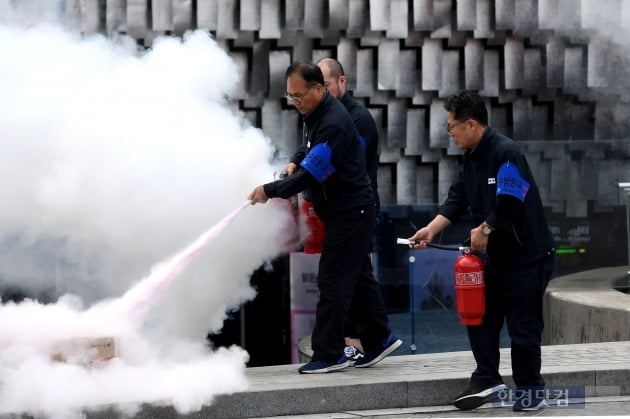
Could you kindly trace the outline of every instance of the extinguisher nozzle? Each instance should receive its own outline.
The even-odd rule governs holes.
[[[402,238],[397,238],[397,244],[410,245],[414,245],[418,243],[416,241]]]

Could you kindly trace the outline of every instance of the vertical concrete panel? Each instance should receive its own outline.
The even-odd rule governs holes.
[[[252,58],[249,93],[253,95],[262,95],[268,92],[269,88],[269,82],[270,78],[269,71],[269,46],[267,42],[261,41],[254,43],[252,50]],[[276,98],[284,96],[285,92],[283,92],[278,96]]]
[[[380,200],[382,205],[393,205],[397,204],[396,199],[396,194],[395,185],[393,181],[392,170],[391,166],[387,165],[388,166],[379,166],[378,171],[377,179],[379,195]]]
[[[180,35],[194,27],[195,25],[193,17],[193,7],[192,0],[173,0],[173,22],[174,30],[175,34]]]
[[[531,138],[531,125],[532,123],[530,115],[531,115],[530,109],[531,105],[528,98],[518,97],[512,104],[513,126],[513,139],[518,140],[526,140]]]
[[[243,52],[231,52],[230,56],[236,65],[237,69],[238,79],[239,80],[232,89],[230,93],[230,98],[235,99],[244,99],[247,97],[248,87],[248,60],[247,53]]]
[[[286,82],[285,73],[291,62],[290,51],[271,51],[269,55],[269,77],[270,81],[268,98],[280,98],[284,96],[286,92]]]
[[[492,97],[497,97],[499,94],[500,77],[499,60],[499,53],[495,50],[485,50],[483,56],[484,63],[483,68],[483,88],[479,91],[483,96]]]
[[[80,20],[80,25],[81,31],[85,34],[92,34],[99,33],[101,29],[100,26],[100,18],[101,12],[98,0],[82,0],[80,3],[80,15],[76,17]]]
[[[314,49],[312,55],[312,56],[309,60],[314,63],[324,58],[326,58],[330,57],[334,55],[332,50],[330,49]]]
[[[560,88],[564,86],[564,68],[565,46],[565,42],[558,38],[553,38],[546,44],[546,60],[547,64],[546,68],[547,86],[549,88]]]
[[[281,110],[282,132],[282,136],[283,140],[282,147],[279,151],[279,155],[288,157],[284,160],[286,160],[295,153],[302,144],[302,136],[301,121],[299,113],[295,109]]]
[[[106,29],[108,32],[117,31],[124,31],[126,28],[126,0],[106,0]]]
[[[522,88],[523,82],[523,63],[524,47],[521,40],[514,38],[507,38],[504,50],[505,70],[505,89],[517,89]]]
[[[537,21],[538,13],[537,8],[538,0],[514,0],[515,11],[514,12],[514,35],[521,37],[530,37],[538,29]]]
[[[545,81],[546,81],[542,59],[543,59],[541,51],[538,49],[525,49],[523,60],[524,62],[524,66],[523,93],[530,95],[534,95],[545,89]]]
[[[587,87],[608,87],[608,62],[607,58],[609,54],[612,54],[612,49],[608,41],[599,37],[595,37],[589,41],[587,56]]]
[[[374,89],[374,82],[375,78],[374,75],[373,60],[374,50],[370,48],[358,49],[357,54],[357,68],[356,87],[355,94],[358,96],[369,97],[373,95]]]
[[[470,90],[478,90],[483,88],[484,47],[480,41],[475,39],[468,39],[464,51],[464,61],[465,89]]]
[[[404,155],[415,156],[421,156],[427,147],[425,143],[426,137],[425,116],[426,110],[422,108],[409,108],[407,112],[406,145],[404,151]]]
[[[491,125],[494,129],[503,134],[511,138],[511,133],[508,129],[508,111],[507,106],[491,106],[486,100],[486,105],[489,112],[489,120]]]
[[[82,5],[80,0],[66,0],[63,7],[61,18],[63,26],[70,29],[80,31],[83,24],[82,19],[82,12],[86,10],[83,4]],[[35,15],[43,17],[51,15],[41,11],[37,10]],[[52,14],[52,16],[57,16],[59,13],[59,8],[56,13]]]
[[[453,35],[453,31],[451,15],[452,1],[450,0],[434,0],[433,10],[434,14],[433,32],[431,33],[430,37],[436,39],[448,39]]]
[[[513,30],[515,26],[514,18],[515,16],[515,7],[514,0],[495,0],[495,28],[498,30]]]
[[[215,31],[218,26],[218,0],[206,0],[202,1],[197,1],[197,24],[198,28],[212,30],[210,31]]]
[[[442,56],[442,85],[438,95],[441,97],[445,97],[462,90],[462,87],[460,74],[460,56],[458,51],[447,50],[449,51],[443,51]]]
[[[394,148],[403,148],[406,144],[406,116],[407,108],[405,99],[391,99],[387,107],[387,135],[388,133],[387,142],[388,146]]]
[[[438,197],[437,201],[440,203],[444,202],[444,201],[448,195],[448,191],[451,185],[456,179],[460,170],[459,166],[456,159],[452,158],[445,158],[438,163],[438,179],[437,183],[438,187]]]
[[[416,171],[417,169],[414,157],[401,157],[396,166],[397,184],[397,205],[417,204],[416,189]]]
[[[434,194],[434,183],[435,183],[433,167],[430,165],[424,165],[416,167],[416,204],[433,204],[438,203],[437,198]]]
[[[218,25],[216,35],[217,39],[234,39],[238,37],[237,28],[237,11],[236,7],[237,3],[230,0],[218,0]]]
[[[587,217],[588,202],[585,198],[581,187],[585,180],[582,177],[580,171],[580,162],[578,161],[568,160],[568,180],[567,185],[569,189],[567,196],[567,204],[566,217]]]
[[[329,21],[328,28],[334,30],[344,30],[348,28],[349,22],[349,0],[329,0]]]
[[[147,34],[148,17],[147,0],[127,0],[127,31],[130,36],[139,39],[143,39]]]
[[[624,0],[607,0],[603,8],[604,3],[600,0],[581,0],[581,27],[584,29],[591,29],[600,30],[605,27],[615,27],[620,23],[620,19],[622,15],[621,11],[623,7]]]
[[[579,93],[585,86],[585,72],[584,53],[581,46],[577,46],[575,47],[569,47],[565,49],[564,62],[564,88],[566,93]]]
[[[369,0],[369,7],[370,25],[369,29],[372,31],[385,31],[389,29],[390,23],[390,0]]]
[[[261,7],[260,0],[240,0],[240,22],[239,29],[242,31],[255,31],[260,29],[261,25]]]
[[[549,139],[550,136],[549,127],[548,107],[545,105],[538,106],[534,105],[532,108],[531,118],[532,124],[531,131],[532,129],[531,138],[532,140],[536,141]]]
[[[368,24],[369,19],[368,12],[368,0],[349,0],[349,10],[348,29],[346,33],[346,37],[357,38],[363,36]]]
[[[278,154],[284,156],[291,156],[295,151],[291,139],[283,135],[283,127],[281,102],[276,99],[265,99],[261,109],[261,117],[262,129],[265,135],[271,139],[273,144],[278,151]]]
[[[556,22],[559,17],[558,14],[558,4],[557,0],[542,0],[538,2],[538,23],[539,29],[548,30],[552,30],[557,28],[557,24]]]
[[[156,31],[172,31],[174,27],[173,24],[173,7],[172,0],[152,0],[151,5],[152,29]]]
[[[554,119],[553,126],[554,130],[553,135],[554,140],[565,140],[569,139],[569,127],[571,123],[570,109],[572,104],[563,98],[556,98],[554,101]]]
[[[390,18],[389,27],[386,33],[386,37],[390,39],[404,39],[408,37],[408,0],[390,0]]]
[[[477,16],[476,7],[476,0],[458,0],[456,3],[456,29],[460,31],[472,31],[476,29],[477,24],[476,20]]]
[[[324,11],[323,9],[324,3],[319,0],[305,0],[304,7],[304,35],[313,38],[322,38],[324,35]]]
[[[480,39],[481,38],[492,38],[495,36],[494,27],[494,15],[493,0],[477,0],[476,5],[476,26],[474,32],[474,38]]]
[[[280,0],[261,0],[260,34],[259,34],[261,39],[277,39],[282,36],[281,19],[281,13]]]
[[[429,127],[429,147],[432,149],[440,149],[448,147],[449,140],[449,136],[446,130],[446,112],[443,107],[444,101],[440,99],[436,99],[430,104]]]
[[[614,128],[610,121],[614,121],[615,109],[612,103],[599,103],[595,111],[594,120],[594,139],[598,140],[614,138]]]
[[[399,44],[398,40],[388,40],[384,39],[380,44],[378,48],[378,90],[392,90],[396,88],[398,81],[398,69],[400,57]]]
[[[579,30],[581,25],[581,1],[577,2],[573,0],[555,0],[557,3],[557,16],[555,21],[556,25],[555,29],[564,32],[568,33]]]
[[[398,81],[396,89],[396,97],[406,97],[411,98],[415,96],[417,74],[416,63],[416,50],[402,50],[400,53],[398,72]]]
[[[303,29],[304,27],[305,4],[305,0],[292,0],[285,3],[285,29],[292,30],[296,30]]]
[[[337,48],[337,59],[342,65],[347,79],[346,84],[348,90],[354,91],[357,84],[357,47],[353,40],[344,37],[340,42]]]
[[[592,128],[591,119],[594,113],[593,105],[589,103],[573,103],[570,112],[571,122],[569,126],[569,138],[573,140],[592,140],[594,134]]]
[[[434,29],[434,23],[433,8],[434,4],[433,0],[413,0],[413,29],[417,31],[430,31]]]
[[[442,53],[441,42],[438,40],[426,40],[425,44],[422,47],[422,90],[440,90],[442,83]]]
[[[555,197],[556,200],[566,200],[569,187],[567,180],[567,172],[566,159],[562,158],[551,158],[550,182],[551,188],[550,187],[551,196]]]

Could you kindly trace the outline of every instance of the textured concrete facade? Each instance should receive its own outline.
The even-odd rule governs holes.
[[[383,204],[436,203],[444,200],[448,184],[457,173],[460,150],[449,141],[442,104],[445,97],[462,89],[473,89],[488,97],[491,125],[521,143],[537,175],[544,201],[553,211],[571,217],[585,217],[625,203],[615,182],[630,181],[630,88],[630,48],[623,45],[630,19],[630,0],[360,0],[62,0],[65,22],[87,34],[125,33],[135,38],[138,43],[149,48],[156,37],[164,35],[180,36],[188,29],[207,29],[238,64],[242,82],[232,99],[251,121],[273,140],[280,156],[290,155],[300,141],[299,114],[285,103],[284,70],[296,59],[316,60],[326,56],[336,57],[344,64],[354,96],[368,107],[377,121],[381,136],[379,183]],[[1,0],[0,13],[12,4],[27,10],[35,0]]]

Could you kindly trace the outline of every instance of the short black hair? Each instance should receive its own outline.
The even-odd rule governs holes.
[[[287,78],[294,74],[299,74],[309,85],[316,84],[324,85],[324,80],[323,75],[320,68],[316,65],[309,61],[296,61],[290,65],[286,71],[285,76]]]
[[[472,119],[485,126],[488,125],[488,113],[484,99],[477,93],[473,91],[463,91],[452,95],[447,98],[444,104],[444,109],[448,112],[452,112],[455,119],[457,120]]]

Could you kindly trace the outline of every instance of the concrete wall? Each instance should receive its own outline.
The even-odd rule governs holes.
[[[379,185],[383,204],[438,203],[444,199],[449,184],[457,172],[460,150],[448,141],[442,104],[445,97],[462,89],[474,89],[487,96],[492,125],[521,143],[536,173],[544,202],[556,213],[579,218],[624,204],[615,182],[630,181],[630,88],[629,49],[625,45],[630,18],[630,0],[348,0],[57,0],[0,0],[0,22],[9,18],[14,7],[32,14],[42,13],[42,5],[61,12],[63,22],[87,35],[123,33],[135,38],[138,44],[148,48],[159,35],[179,36],[189,29],[207,29],[239,65],[242,85],[232,98],[254,125],[260,127],[270,137],[282,156],[291,154],[299,142],[299,117],[283,98],[285,91],[284,72],[289,63],[298,59],[315,60],[325,56],[334,56],[344,64],[350,87],[376,118],[381,134]]]
[[[604,268],[581,272],[557,278],[551,281],[545,295],[544,304],[545,327],[543,335],[543,344],[548,345],[603,342],[620,341],[630,341],[630,295],[612,288],[623,281],[627,287],[630,277],[630,266]]]

